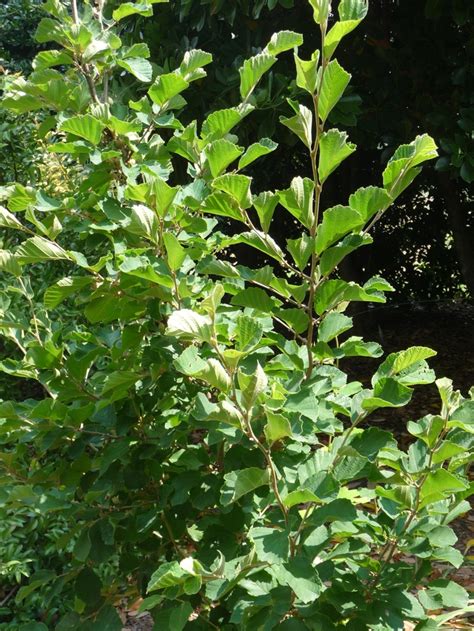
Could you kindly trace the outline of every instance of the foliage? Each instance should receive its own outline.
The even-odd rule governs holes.
[[[433,563],[442,561],[456,568],[463,563],[450,522],[468,510],[469,483],[466,474],[472,440],[473,396],[465,400],[446,378],[437,380],[441,412],[406,424],[414,442],[404,452],[394,435],[368,422],[380,409],[402,407],[410,401],[414,387],[436,380],[426,361],[436,353],[416,346],[385,357],[369,384],[353,383],[343,369],[345,357],[381,357],[381,346],[350,335],[352,320],[345,312],[351,302],[383,303],[392,286],[378,276],[360,284],[341,280],[337,269],[347,255],[372,242],[371,231],[393,202],[418,175],[422,164],[438,155],[434,141],[424,134],[397,149],[384,169],[380,186],[366,186],[352,193],[344,203],[327,207],[324,191],[339,166],[357,150],[346,134],[327,123],[346,90],[351,76],[334,57],[341,42],[367,15],[365,0],[340,0],[337,20],[329,25],[329,0],[310,0],[311,14],[321,35],[319,49],[302,54],[303,37],[292,30],[275,33],[264,48],[241,64],[238,103],[189,122],[184,95],[194,81],[204,87],[211,54],[189,49],[174,69],[150,64],[147,44],[122,42],[122,25],[135,14],[149,16],[156,1],[107,7],[73,3],[71,16],[60,0],[48,0],[36,39],[60,46],[37,54],[30,78],[13,77],[2,103],[11,112],[45,111],[50,153],[65,156],[66,181],[61,188],[12,186],[0,211],[0,225],[22,237],[18,247],[0,252],[3,283],[2,336],[17,349],[0,367],[9,376],[38,381],[43,391],[35,398],[1,402],[1,465],[11,489],[0,499],[3,511],[32,511],[37,518],[59,515],[66,532],[54,544],[64,568],[40,568],[15,596],[20,608],[40,594],[44,604],[33,628],[119,630],[122,626],[114,607],[120,600],[146,597],[140,606],[153,614],[156,629],[402,629],[406,619],[414,621],[419,631],[440,628],[446,620],[472,610],[466,591],[449,578],[432,580]],[[276,142],[261,136],[244,145],[235,130],[255,110],[257,84],[293,50],[298,91],[280,122],[305,148],[310,168],[271,191],[258,191],[247,171],[254,162],[271,168]],[[284,241],[272,235],[274,212],[287,212],[297,236]],[[260,268],[247,267],[234,253],[257,250],[265,261]],[[46,291],[34,280],[37,268],[56,276]],[[125,73],[139,95],[131,101],[117,78]],[[59,593],[68,607],[65,615],[48,605]],[[225,234],[220,231],[220,217],[233,225]]]

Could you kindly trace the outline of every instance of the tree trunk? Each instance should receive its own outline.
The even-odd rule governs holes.
[[[474,297],[474,231],[472,227],[468,226],[466,219],[466,212],[459,198],[459,193],[456,186],[453,186],[453,180],[446,174],[440,174],[440,182],[444,197],[451,227],[453,234],[455,248],[463,279],[468,289],[470,295]]]

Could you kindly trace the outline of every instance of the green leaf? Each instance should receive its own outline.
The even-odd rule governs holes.
[[[394,353],[391,353],[379,367],[372,379],[372,383],[374,386],[381,377],[391,377],[418,365],[420,361],[427,359],[436,355],[437,352],[427,347],[417,346],[405,350]]]
[[[318,331],[318,341],[325,342],[329,342],[351,328],[352,328],[353,324],[352,318],[338,312],[332,312],[327,314],[319,326]]]
[[[243,175],[235,174],[225,174],[215,179],[212,184],[214,188],[216,188],[229,194],[238,204],[240,208],[247,209],[252,205],[252,198],[250,188],[252,178]]]
[[[256,230],[249,232],[245,232],[230,238],[222,242],[222,246],[225,247],[236,244],[242,243],[254,248],[279,261],[281,261],[284,257],[282,250],[274,240],[269,236]]]
[[[180,66],[180,73],[184,76],[185,80],[189,82],[197,79],[206,76],[206,72],[202,70],[203,67],[213,62],[213,58],[210,53],[197,49],[189,51],[186,51],[182,62]]]
[[[312,491],[305,489],[299,489],[291,492],[284,498],[283,502],[286,507],[291,509],[293,506],[302,504],[313,503],[321,503],[321,501]]]
[[[201,341],[210,341],[211,337],[211,319],[207,316],[203,316],[189,309],[183,309],[174,312],[169,318],[166,333],[168,335],[186,339],[195,339]]]
[[[326,35],[324,45],[324,49],[326,57],[331,58],[342,38],[354,30],[366,16],[368,11],[368,0],[341,0],[338,7],[339,17],[340,21],[336,22]]]
[[[323,586],[316,569],[311,564],[309,560],[301,556],[292,559],[288,564],[280,564],[272,566],[272,574],[280,584],[291,588],[297,599],[304,603],[311,603],[317,600],[322,590]]]
[[[216,178],[235,160],[243,154],[243,149],[226,139],[222,138],[215,141],[207,146],[204,151],[209,163],[210,170],[213,177]]]
[[[320,143],[320,155],[318,169],[319,177],[322,184],[334,170],[348,157],[356,151],[356,146],[352,143],[348,142],[348,137],[346,132],[342,132],[336,129],[332,129],[322,135]]]
[[[307,107],[289,99],[287,100],[295,112],[295,115],[291,117],[280,117],[280,122],[291,130],[305,145],[308,149],[312,149],[313,123],[313,114]]]
[[[95,572],[89,568],[84,568],[78,575],[75,584],[75,595],[86,604],[92,606],[96,604],[100,601],[102,584],[99,578]]]
[[[103,396],[111,392],[115,393],[120,390],[123,391],[125,395],[140,378],[140,375],[131,371],[118,371],[112,373],[107,376],[104,382],[101,394]]]
[[[470,433],[474,433],[474,401],[470,400],[466,400],[449,416],[448,427],[458,427]]]
[[[387,166],[383,174],[383,184],[393,199],[397,197],[413,180],[420,171],[414,167],[416,167],[424,162],[435,158],[438,154],[436,144],[432,138],[426,135],[417,136],[415,140],[409,144],[400,146],[389,161]]]
[[[241,370],[239,370],[238,377],[239,386],[241,391],[242,404],[248,412],[252,409],[258,398],[266,389],[268,384],[268,379],[261,365],[257,362],[256,370],[250,374],[245,373]]]
[[[179,270],[186,257],[186,252],[174,234],[170,232],[164,232],[163,235],[163,239],[165,246],[167,254],[167,261],[169,266],[172,271],[176,271]]]
[[[66,119],[59,125],[59,129],[84,139],[94,145],[96,145],[100,142],[102,133],[104,126],[99,120],[88,114],[83,115],[79,115]]]
[[[226,217],[243,222],[245,221],[243,214],[236,201],[227,194],[219,192],[207,196],[201,210],[205,213]]]
[[[322,254],[320,262],[320,270],[323,275],[329,275],[346,256],[360,247],[371,244],[373,240],[371,236],[367,234],[363,235],[356,235],[350,234],[336,245],[328,249]]]
[[[57,244],[40,236],[35,236],[23,242],[16,250],[16,256],[21,263],[35,263],[48,260],[71,260],[70,255]]]
[[[392,202],[391,198],[388,194],[385,189],[372,186],[371,187],[361,188],[359,189],[349,197],[349,206],[358,212],[362,217],[365,223],[369,221],[375,214],[384,212]]]
[[[153,72],[151,63],[147,60],[143,58],[134,58],[118,59],[117,62],[118,65],[126,70],[134,76],[140,81],[145,82],[150,82],[152,78]]]
[[[318,113],[322,122],[325,122],[331,112],[342,96],[352,76],[342,68],[336,60],[332,60],[328,65],[324,73],[323,79],[320,91]]]
[[[266,411],[267,422],[264,429],[265,435],[268,442],[272,443],[287,437],[292,437],[292,431],[291,426],[287,418],[281,414],[275,413],[269,410]]]
[[[393,407],[403,407],[411,400],[412,390],[392,378],[388,377],[379,380],[376,384],[373,391],[373,396],[366,399],[362,402],[362,408],[370,412],[378,408]]]
[[[146,238],[155,243],[157,243],[159,238],[159,225],[157,216],[153,211],[143,204],[135,204],[130,210],[130,222],[126,228],[129,232]]]
[[[77,276],[75,277],[65,277],[47,289],[44,294],[44,304],[46,309],[54,309],[68,297],[77,293],[89,285],[93,282],[93,278],[86,276]]]
[[[224,484],[221,491],[221,505],[226,506],[237,501],[242,497],[260,487],[269,484],[269,473],[267,469],[261,469],[253,467],[250,468],[234,471],[224,475]]]
[[[233,127],[240,123],[245,116],[253,110],[252,106],[248,105],[244,107],[222,109],[211,113],[204,121],[201,132],[203,138],[207,140],[214,140],[223,137],[230,132]]]
[[[176,561],[170,561],[162,564],[152,575],[148,583],[147,589],[147,593],[160,589],[164,589],[182,584],[187,577],[188,579],[189,573]]]
[[[284,531],[278,530],[276,528],[258,527],[253,527],[249,532],[248,536],[254,545],[256,554],[259,561],[274,564],[279,564],[288,560],[289,548],[288,534]]]
[[[317,229],[315,244],[316,253],[320,254],[330,246],[350,232],[363,226],[363,220],[357,211],[345,206],[336,206],[325,211],[323,215],[323,219]]]
[[[353,282],[348,283],[344,281],[335,279],[326,281],[317,288],[315,299],[315,306],[317,314],[321,315],[326,311],[333,309],[342,302],[354,301],[373,302],[385,303],[385,298],[379,291],[371,292]]]
[[[328,18],[330,7],[330,0],[308,0],[313,9],[313,13],[315,22],[320,25],[324,24]]]
[[[157,631],[182,631],[188,623],[190,617],[193,612],[193,607],[187,602],[182,602],[182,603],[161,609],[154,613],[154,618],[155,624],[153,629]]]
[[[266,314],[271,313],[275,305],[272,298],[263,289],[256,287],[249,287],[232,296],[231,304],[238,306],[252,308],[261,311]]]
[[[26,230],[25,228],[15,215],[2,206],[0,206],[0,227],[3,227],[17,229],[24,231]]]
[[[156,210],[161,217],[165,217],[165,216],[177,194],[178,189],[174,187],[170,187],[160,176],[153,179],[151,187],[156,201]]]
[[[302,45],[303,41],[303,37],[301,34],[291,31],[282,31],[272,35],[270,41],[266,47],[266,51],[271,55],[276,55]]]
[[[278,144],[274,142],[268,138],[262,138],[259,142],[252,144],[245,152],[242,156],[239,162],[238,166],[239,170],[244,168],[259,158],[272,152],[278,147]]]
[[[287,249],[292,256],[298,268],[302,271],[304,270],[314,250],[314,239],[310,237],[307,233],[304,233],[300,238],[292,240],[291,239],[287,240]]]
[[[287,210],[307,228],[310,229],[314,220],[313,211],[314,185],[313,179],[298,177],[293,178],[289,189],[282,191],[278,191],[279,202]]]
[[[303,60],[295,53],[294,57],[297,75],[296,80],[297,86],[305,90],[311,94],[315,94],[317,89],[318,71],[318,66],[320,54],[320,50],[316,50],[313,54],[310,60]]]
[[[268,52],[263,52],[244,61],[243,66],[239,69],[240,77],[240,92],[242,99],[246,100],[251,94],[262,77],[274,64],[277,60],[276,56],[266,53]]]
[[[122,3],[118,8],[114,10],[112,15],[114,20],[117,22],[126,17],[136,14],[141,15],[145,17],[149,17],[153,15],[153,10],[152,5],[158,3],[166,3],[170,0],[143,0],[134,3],[130,2]]]
[[[21,267],[15,257],[12,253],[6,250],[0,250],[0,272],[4,272],[14,275],[12,276],[20,277],[22,273]]]
[[[420,500],[420,509],[428,505],[445,499],[453,493],[465,490],[470,486],[457,476],[444,469],[439,469],[429,473],[426,478],[421,489]]]
[[[253,317],[248,316],[242,313],[237,320],[236,337],[237,335],[237,346],[239,351],[247,351],[255,347],[261,340],[263,333],[263,326],[258,320]]]
[[[266,233],[268,232],[275,209],[279,201],[279,197],[277,194],[270,192],[263,192],[253,198],[253,204],[257,212],[262,230]]]
[[[294,333],[301,334],[307,330],[309,323],[309,318],[305,310],[297,308],[288,308],[286,309],[279,309],[274,312],[274,317],[279,319],[286,323]]]
[[[171,73],[159,75],[154,83],[148,91],[148,94],[153,102],[162,107],[170,101],[171,99],[179,94],[187,88],[190,84],[176,71]]]

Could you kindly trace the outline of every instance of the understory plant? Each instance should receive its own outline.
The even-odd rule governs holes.
[[[209,53],[189,49],[177,69],[152,66],[146,42],[130,43],[125,26],[136,14],[151,15],[156,0],[120,4],[48,0],[36,36],[40,43],[59,46],[38,53],[30,77],[8,80],[2,106],[17,114],[41,110],[50,153],[58,155],[66,183],[54,189],[14,184],[4,189],[5,206],[0,207],[0,225],[22,237],[17,248],[0,251],[2,282],[0,331],[12,355],[0,363],[3,373],[38,384],[32,397],[13,401],[5,391],[0,408],[0,468],[6,493],[0,494],[0,510],[59,520],[64,533],[53,542],[64,569],[39,568],[12,596],[11,616],[34,601],[34,615],[24,631],[88,629],[118,631],[123,627],[115,607],[135,603],[152,614],[156,630],[400,630],[411,620],[419,631],[439,629],[451,619],[473,610],[466,591],[451,576],[464,563],[451,522],[468,511],[470,453],[474,415],[474,391],[465,399],[447,379],[438,379],[439,413],[405,421],[412,443],[403,449],[397,435],[377,424],[379,411],[408,405],[415,387],[436,381],[426,361],[436,353],[425,346],[404,349],[385,357],[367,385],[353,380],[345,370],[347,357],[383,357],[380,345],[350,334],[353,320],[345,313],[351,301],[382,303],[392,287],[378,276],[361,285],[341,279],[337,266],[352,252],[371,243],[371,229],[420,172],[420,165],[438,155],[434,141],[424,134],[398,149],[388,162],[379,185],[359,189],[335,206],[325,208],[324,184],[356,150],[345,132],[331,127],[331,114],[352,78],[334,57],[340,42],[366,17],[367,0],[341,0],[332,14],[329,0],[308,0],[319,47],[302,53],[303,38],[291,30],[274,34],[264,49],[243,63],[234,105],[189,122],[184,95],[193,83],[205,91]],[[287,116],[280,120],[307,148],[308,161],[301,174],[274,191],[257,191],[258,181],[245,174],[249,166],[270,169],[280,150],[270,138],[258,138],[248,148],[239,145],[238,124],[252,113],[260,79],[290,50],[296,70]],[[299,236],[280,244],[271,236],[274,213],[290,212]],[[55,281],[45,289],[40,281],[42,273]],[[259,267],[243,264],[249,259],[262,261]]]

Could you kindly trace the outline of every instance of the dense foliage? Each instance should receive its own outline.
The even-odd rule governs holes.
[[[30,77],[8,76],[2,106],[12,113],[41,112],[50,154],[58,159],[57,179],[29,186],[20,183],[4,188],[0,224],[19,244],[0,251],[2,282],[0,331],[11,356],[0,363],[1,372],[30,384],[30,396],[0,403],[1,479],[0,511],[9,518],[13,546],[0,572],[12,582],[3,601],[7,628],[28,631],[79,629],[121,630],[116,604],[144,597],[141,608],[152,613],[156,630],[204,629],[403,629],[406,619],[429,631],[473,609],[465,590],[449,577],[432,579],[433,563],[463,564],[450,523],[468,510],[474,391],[466,399],[445,379],[437,379],[441,411],[406,424],[413,441],[405,451],[392,433],[369,423],[380,409],[402,407],[410,401],[414,387],[436,380],[426,361],[436,353],[416,346],[384,357],[369,384],[355,383],[343,369],[347,357],[382,357],[380,345],[351,335],[352,322],[346,311],[351,302],[383,303],[392,286],[377,275],[359,284],[341,279],[338,269],[347,255],[371,244],[373,228],[438,150],[427,134],[397,148],[383,171],[380,186],[364,186],[329,207],[328,181],[357,148],[336,126],[351,76],[334,57],[341,42],[367,16],[367,0],[341,0],[333,17],[328,0],[308,0],[313,33],[306,51],[301,34],[287,29],[272,35],[261,50],[241,63],[235,104],[191,119],[184,95],[197,84],[204,91],[211,53],[189,48],[173,68],[153,65],[147,43],[131,41],[135,15],[150,16],[159,0],[113,5],[72,2],[72,11],[59,0],[48,0],[35,37],[50,48],[37,53]],[[280,122],[307,156],[299,174],[264,192],[247,173],[274,169],[277,144],[269,137],[240,138],[240,124],[258,114],[257,88],[272,69],[295,63],[293,93]],[[289,238],[273,234],[274,213],[288,214]],[[45,557],[24,555],[25,538],[33,550],[42,545]],[[259,267],[242,263],[260,259]]]

